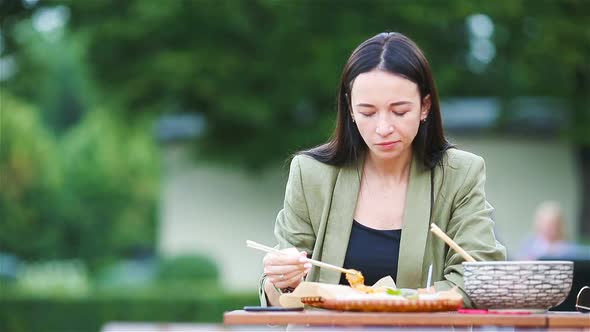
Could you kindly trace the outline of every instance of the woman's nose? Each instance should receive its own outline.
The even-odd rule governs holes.
[[[387,121],[383,120],[380,120],[376,128],[376,133],[381,136],[386,136],[392,133],[394,129],[392,124]]]

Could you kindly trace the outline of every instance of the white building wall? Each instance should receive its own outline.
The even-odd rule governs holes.
[[[486,193],[489,201],[496,209],[496,218],[498,234],[509,250],[509,254],[516,252],[532,229],[534,212],[538,204],[546,200],[554,200],[560,203],[564,210],[567,233],[569,239],[575,240],[579,207],[579,193],[580,189],[576,179],[577,172],[573,150],[570,145],[560,142],[544,141],[525,139],[495,139],[469,138],[463,137],[453,141],[461,148],[475,153],[485,158],[487,172]]]

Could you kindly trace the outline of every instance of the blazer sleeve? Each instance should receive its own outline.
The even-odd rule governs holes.
[[[276,238],[278,243],[275,247],[279,249],[284,249],[294,247],[301,251],[305,251],[310,255],[313,249],[316,237],[310,220],[308,208],[304,192],[303,180],[300,162],[300,156],[295,156],[291,162],[288,181],[287,182],[283,209],[277,215],[274,232]],[[260,279],[259,286],[259,293],[261,306],[268,306],[266,295],[264,291],[264,284],[266,277],[263,273]]]
[[[506,260],[506,249],[496,240],[494,232],[494,223],[492,216],[494,208],[487,202],[484,189],[486,177],[485,172],[485,164],[483,158],[477,156],[472,162],[467,171],[463,183],[459,188],[453,201],[451,217],[447,226],[446,232],[453,240],[470,254],[476,261],[489,261]],[[450,247],[445,258],[444,276],[445,280],[435,283],[437,288],[447,289],[457,285],[464,293],[463,270],[462,263],[464,259]],[[466,307],[471,307],[472,303],[468,297],[464,295]]]

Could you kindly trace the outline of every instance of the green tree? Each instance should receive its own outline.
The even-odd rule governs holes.
[[[55,138],[43,126],[37,114],[32,107],[18,101],[6,93],[0,93],[0,102],[2,109],[0,122],[0,250],[13,252],[24,258],[37,258],[40,252],[48,258],[59,257],[59,249],[60,232],[59,221],[55,210],[56,198],[63,181]]]
[[[91,88],[87,78],[89,76],[83,63],[85,47],[79,38],[67,32],[66,22],[55,23],[40,30],[41,22],[67,18],[69,12],[66,7],[27,7],[24,1],[0,1],[0,11],[14,12],[0,22],[0,38],[4,47],[0,49],[0,58],[5,61],[2,69],[6,71],[14,70],[14,74],[0,82],[0,87],[9,91],[14,95],[35,105],[39,109],[43,123],[59,136],[81,120],[91,100]],[[6,64],[6,59],[15,60],[10,64]],[[31,16],[23,16],[26,12]]]
[[[386,1],[333,3],[325,1],[174,1],[162,7],[158,2],[134,1],[103,1],[97,2],[57,1],[51,3],[66,4],[71,11],[71,30],[87,37],[88,61],[94,67],[92,72],[105,96],[120,103],[129,115],[145,112],[201,112],[207,120],[207,133],[197,143],[202,151],[210,157],[255,167],[286,158],[287,152],[311,146],[326,139],[333,126],[335,94],[339,74],[352,46],[368,36],[384,29],[407,31],[430,51],[432,43],[427,43],[433,30],[448,31],[449,36],[464,23],[453,16],[454,8],[435,2],[430,6],[408,3],[392,7]],[[430,52],[436,61],[453,51],[453,47],[437,48]],[[450,43],[461,44],[463,40],[458,36]]]
[[[11,252],[24,259],[82,258],[93,267],[102,262],[123,255],[131,254],[137,249],[151,251],[155,247],[156,211],[158,192],[158,155],[149,130],[151,121],[137,119],[135,124],[125,124],[111,114],[101,111],[90,112],[78,125],[60,138],[56,138],[43,124],[36,110],[5,93],[1,93],[0,98],[2,109],[0,120],[0,251]]]
[[[156,202],[158,195],[158,155],[148,128],[150,122],[137,119],[135,124],[126,124],[111,113],[99,110],[88,113],[81,123],[66,134],[63,138],[61,159],[65,176],[64,183],[64,192],[60,195],[64,224],[62,231],[63,240],[68,246],[68,256],[85,258],[89,262],[99,263],[109,258],[132,253],[137,249],[152,250],[155,244],[156,218]]]
[[[93,1],[53,0],[44,2],[38,6],[66,6],[70,12],[69,30],[83,46],[91,75],[97,82],[101,98],[121,107],[130,119],[143,113],[201,112],[207,120],[207,132],[196,144],[209,157],[255,167],[286,158],[288,153],[325,141],[333,126],[335,94],[340,71],[353,46],[375,33],[386,30],[405,32],[424,49],[434,69],[441,96],[500,96],[505,99],[525,95],[558,96],[570,102],[570,121],[563,135],[573,143],[580,158],[580,171],[584,184],[580,228],[589,235],[590,167],[590,111],[588,107],[590,42],[589,33],[590,2],[586,0],[422,1],[307,1],[230,0],[212,1],[172,1],[163,6],[157,1],[132,0],[123,2],[113,0]],[[484,70],[473,71],[466,64],[470,36],[465,27],[466,19],[472,14],[487,14],[496,25],[492,39],[496,49],[496,56]],[[26,17],[22,11],[12,17]]]
[[[17,69],[15,74],[0,82],[0,185],[3,189],[0,195],[0,251],[8,251],[26,259],[69,258],[83,258],[93,266],[118,255],[131,253],[137,249],[152,250],[155,244],[155,226],[158,179],[158,161],[155,143],[151,135],[153,121],[146,116],[136,116],[129,122],[113,113],[99,110],[86,112],[91,107],[97,109],[83,55],[86,49],[83,34],[69,34],[66,26],[58,25],[51,29],[39,30],[39,17],[45,9],[57,8],[40,3],[32,7],[21,1],[0,1],[0,40],[0,60],[13,59]],[[68,10],[61,5],[57,14],[67,17]],[[108,98],[100,99],[101,105],[112,105]],[[26,105],[18,100],[28,100]],[[4,61],[0,68],[5,71]]]

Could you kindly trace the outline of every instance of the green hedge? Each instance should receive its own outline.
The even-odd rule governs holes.
[[[95,298],[75,299],[41,299],[15,297],[11,298],[0,298],[0,331],[22,332],[35,331],[43,332],[48,331],[60,331],[93,332],[100,331],[101,327],[108,322],[116,321],[123,322],[127,321],[140,322],[179,322],[222,323],[224,312],[239,309],[246,305],[255,305],[259,302],[256,294],[248,293],[246,294],[223,294],[214,296],[189,298],[185,297],[174,298],[170,297],[150,298],[104,296]]]

